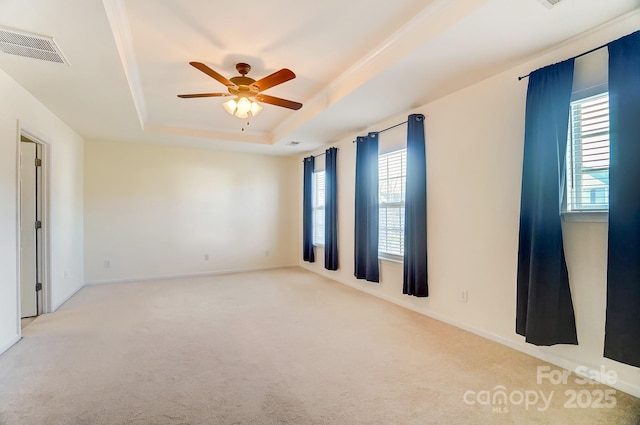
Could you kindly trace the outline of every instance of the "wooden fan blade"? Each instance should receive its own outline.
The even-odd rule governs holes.
[[[199,62],[189,62],[192,66],[218,81],[228,87],[232,87],[236,85],[225,77],[215,71],[204,64]]]
[[[262,102],[282,107],[294,110],[299,110],[303,105],[300,103],[289,100],[284,99],[266,95],[262,94],[258,94],[255,98],[256,101]]]
[[[290,70],[285,68],[280,70],[253,83],[252,86],[256,86],[261,91],[262,91],[280,84],[295,78],[297,76]]]
[[[218,97],[231,96],[231,94],[227,93],[201,93],[199,94],[185,94],[177,95],[178,97],[183,98],[192,98],[211,97]]]

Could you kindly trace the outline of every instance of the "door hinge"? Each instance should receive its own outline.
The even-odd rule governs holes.
[[[38,282],[37,284],[36,282],[35,290],[37,291],[41,291],[42,289],[42,283]]]
[[[42,227],[42,222],[38,220],[38,221],[35,222],[35,229],[41,229]]]
[[[36,158],[35,161],[35,166],[37,167],[42,166],[42,159],[38,158]]]

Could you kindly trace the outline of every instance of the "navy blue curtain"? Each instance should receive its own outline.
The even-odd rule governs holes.
[[[337,164],[337,148],[333,147],[325,150],[325,233],[324,264],[326,269],[331,270],[338,270],[338,239],[337,216],[337,172],[336,168]]]
[[[405,206],[404,257],[403,294],[419,297],[428,297],[427,261],[427,233],[426,222],[427,218],[426,183],[426,156],[424,130],[424,114],[413,114],[408,116],[406,179]]]
[[[607,301],[604,356],[634,366],[640,367],[640,192],[638,188],[640,183],[640,32],[636,32],[608,44],[609,56],[610,147],[610,177],[608,233]]]
[[[304,158],[303,185],[303,261],[314,262],[315,260],[313,241],[313,183],[314,161],[314,157],[312,156]]]
[[[527,342],[537,345],[577,344],[577,338],[574,312],[563,245],[561,221],[561,207],[564,190],[566,149],[570,103],[573,77],[574,60],[570,59],[532,72],[529,77],[526,105],[524,153],[519,238],[517,281],[517,305],[516,328],[517,333],[524,336]]]
[[[355,189],[355,225],[354,248],[354,274],[356,278],[379,283],[378,243],[379,225],[379,196],[378,189],[379,183],[378,174],[378,133],[369,133],[367,137],[357,137]]]

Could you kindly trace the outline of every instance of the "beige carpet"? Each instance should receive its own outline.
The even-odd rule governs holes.
[[[578,385],[571,376],[568,385],[536,384],[536,368],[545,363],[500,345],[299,269],[285,269],[265,272],[188,279],[85,287],[56,313],[40,317],[24,329],[24,338],[0,357],[0,425],[151,424],[589,424],[637,424],[640,417],[640,400],[600,385]],[[565,394],[588,392],[574,409],[564,406],[571,399]],[[592,407],[594,400],[609,390],[607,406],[615,402],[615,407]],[[503,385],[508,398],[505,403],[497,396]],[[541,395],[552,400],[547,407]]]

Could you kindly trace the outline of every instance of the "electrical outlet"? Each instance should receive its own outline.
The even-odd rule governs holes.
[[[270,251],[268,250],[266,250],[265,253],[265,257],[268,257],[270,255]]]
[[[64,271],[64,279],[68,279],[70,274],[69,273],[68,271]]]
[[[204,259],[205,261],[209,261],[209,254],[204,254]]]
[[[459,294],[459,298],[461,302],[466,303],[468,302],[468,291],[466,290],[461,290]]]
[[[111,268],[111,261],[109,260],[105,260],[104,263],[104,268]]]

